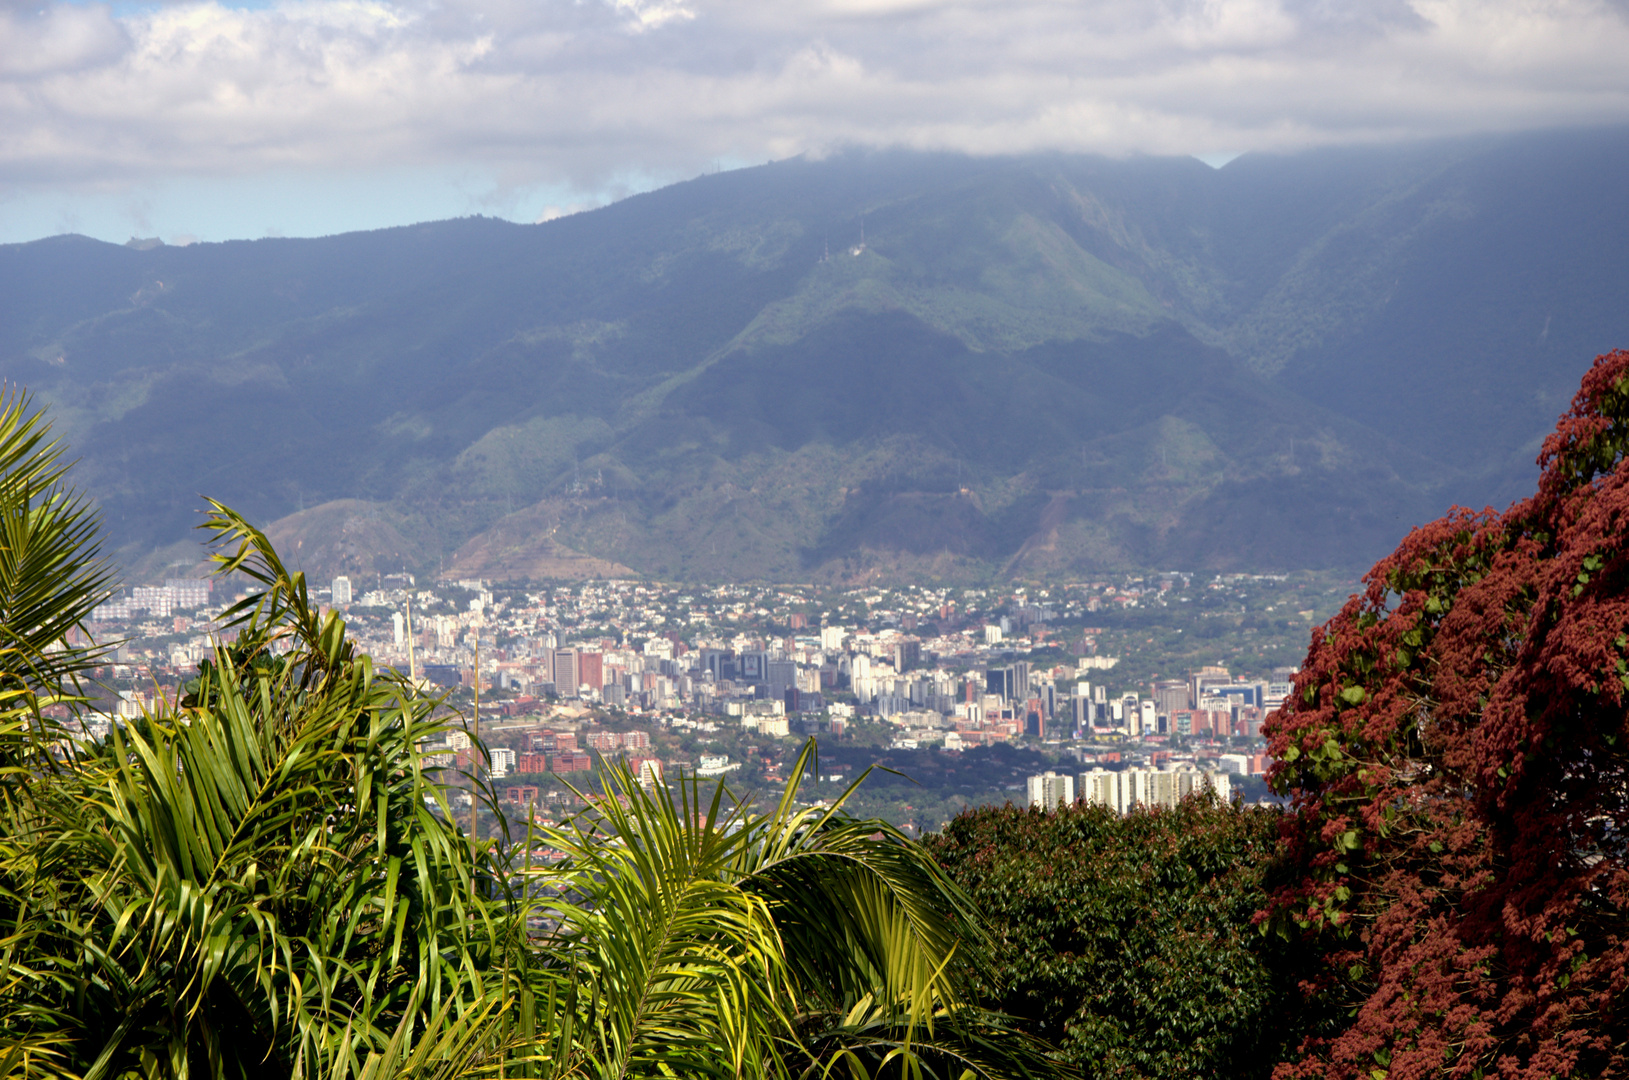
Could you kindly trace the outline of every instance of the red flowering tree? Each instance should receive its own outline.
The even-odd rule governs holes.
[[[1351,1021],[1339,1035],[1308,1041],[1279,1078],[1550,1077],[1625,1075],[1629,1063],[1629,529],[1629,350],[1598,357],[1567,414],[1542,448],[1538,491],[1503,513],[1457,511],[1416,531],[1366,575],[1365,590],[1316,633],[1291,699],[1269,723],[1274,789],[1293,798],[1284,837],[1290,876],[1260,920],[1283,933],[1311,938],[1330,960],[1305,992],[1350,1007]]]

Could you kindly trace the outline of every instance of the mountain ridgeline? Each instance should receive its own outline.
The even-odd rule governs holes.
[[[315,574],[414,570],[511,579],[637,572],[666,578],[820,580],[1042,578],[1129,567],[1234,570],[1362,567],[1451,504],[1501,504],[1531,486],[1536,450],[1594,355],[1629,342],[1628,131],[1615,129],[1240,158],[1216,171],[1193,159],[1000,158],[859,152],[711,175],[539,226],[476,218],[332,237],[135,248],[68,236],[0,248],[0,373],[47,403],[131,572],[197,561],[188,530],[205,493],[267,523],[286,554]]]

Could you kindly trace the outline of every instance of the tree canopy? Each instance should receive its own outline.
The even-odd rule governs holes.
[[[1293,878],[1275,894],[1263,924],[1330,950],[1323,976],[1307,985],[1311,998],[1351,1009],[1351,1022],[1337,1033],[1308,1040],[1280,1077],[1544,1077],[1617,1075],[1629,1068],[1629,922],[1629,461],[1629,351],[1600,356],[1541,453],[1538,491],[1502,512],[1457,510],[1414,531],[1366,576],[1364,591],[1316,633],[1290,702],[1268,723],[1274,788],[1292,800],[1284,852]]]
[[[1268,808],[1231,806],[1196,797],[1171,810],[1138,809],[1123,818],[1108,808],[1081,803],[1049,813],[1010,805],[967,810],[927,843],[951,876],[967,889],[995,937],[990,967],[979,972],[980,988],[990,1002],[1057,1047],[1057,1058],[1093,1076],[1154,1078],[1263,1077],[1316,1021],[1316,1013],[1294,1010],[1300,954],[1279,938],[1262,936],[1251,925],[1252,916],[1268,899],[1267,877],[1277,843],[1278,813]]]

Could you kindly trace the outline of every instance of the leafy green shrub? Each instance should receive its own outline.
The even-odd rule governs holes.
[[[990,968],[978,974],[978,993],[987,1004],[1010,1015],[1021,1028],[1056,1045],[1058,1058],[1098,1077],[1265,1077],[1314,1019],[1295,1010],[1296,957],[1281,938],[1258,933],[1252,918],[1267,902],[1267,883],[1281,816],[1275,809],[1230,807],[1209,799],[1190,799],[1174,810],[1137,811],[1123,818],[1107,808],[1080,804],[1051,813],[1011,806],[965,811],[927,843],[951,877],[970,894],[995,937]]]

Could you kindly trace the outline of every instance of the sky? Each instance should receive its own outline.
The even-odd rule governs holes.
[[[903,147],[998,155],[1036,151],[1198,155],[1215,164],[1240,153],[1629,121],[1629,0],[460,0],[113,3],[0,0],[0,244],[74,231],[114,242],[155,235],[170,243],[333,233],[475,214],[542,221],[705,172],[860,147]]]

